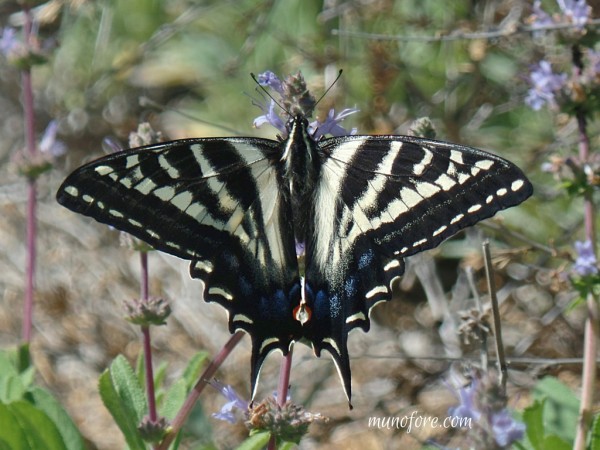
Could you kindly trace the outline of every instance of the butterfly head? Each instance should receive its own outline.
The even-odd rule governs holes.
[[[316,120],[309,122],[308,118],[312,116],[319,101],[311,94],[301,73],[289,76],[281,80],[271,70],[252,77],[270,99],[266,104],[254,99],[254,104],[262,110],[264,114],[254,119],[254,126],[259,127],[265,123],[269,123],[280,131],[283,138],[291,138],[294,129],[306,131],[305,135],[313,141],[319,141],[324,135],[343,136],[356,133],[356,129],[347,130],[338,124],[346,117],[358,111],[357,109],[345,109],[337,114],[331,109],[324,121]]]

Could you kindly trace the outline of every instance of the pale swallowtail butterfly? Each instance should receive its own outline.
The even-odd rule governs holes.
[[[190,275],[204,282],[204,300],[218,303],[228,310],[230,332],[245,330],[252,338],[251,371],[252,399],[255,395],[259,371],[268,353],[278,348],[286,355],[293,342],[302,340],[311,344],[317,357],[326,349],[336,363],[348,400],[351,396],[351,374],[347,343],[348,333],[355,328],[370,329],[369,312],[377,303],[391,299],[391,285],[404,271],[403,258],[436,246],[460,230],[526,200],[532,193],[532,186],[520,169],[505,159],[480,150],[446,142],[396,135],[336,137],[314,141],[305,116],[297,115],[287,123],[288,137],[278,140],[243,137],[184,139],[122,151],[86,164],[68,176],[57,193],[58,202],[68,208],[129,233],[151,244],[154,248],[191,261]],[[300,277],[297,243],[304,243],[304,277]]]

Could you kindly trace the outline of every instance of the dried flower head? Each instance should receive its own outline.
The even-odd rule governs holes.
[[[171,313],[169,302],[161,298],[151,297],[147,299],[137,299],[124,302],[124,307],[126,311],[126,320],[134,324],[143,326],[158,325],[162,325],[166,324],[166,320]]]
[[[162,417],[155,421],[151,420],[149,416],[145,416],[142,421],[138,426],[138,431],[143,440],[147,442],[156,443],[161,441],[170,430],[170,426],[169,422],[166,418]]]
[[[316,414],[306,411],[302,406],[294,404],[288,401],[281,407],[273,396],[268,398],[251,408],[246,425],[252,430],[268,431],[279,440],[298,443],[308,430],[309,425],[316,421],[326,421],[329,420],[320,414]]]
[[[143,122],[138,125],[138,129],[134,132],[131,132],[129,136],[129,144],[130,148],[139,147],[153,144],[158,143],[162,141],[162,133],[159,131],[155,131],[148,122]]]

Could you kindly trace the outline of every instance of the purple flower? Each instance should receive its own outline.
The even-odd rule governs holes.
[[[557,0],[557,3],[566,22],[574,24],[577,28],[582,29],[586,24],[590,17],[592,8],[586,3],[586,0]],[[563,22],[562,18],[554,19],[541,8],[541,0],[535,0],[533,6],[533,13],[531,17],[531,23],[535,26],[548,26],[558,22]]]
[[[451,416],[469,418],[471,418],[477,421],[481,417],[481,413],[475,405],[475,401],[477,392],[477,380],[475,380],[469,385],[458,389],[458,396],[460,401],[459,405],[449,408],[448,413]]]
[[[272,99],[264,104],[254,99],[253,104],[261,109],[263,114],[255,119],[253,123],[255,127],[259,127],[266,123],[270,124],[280,131],[284,139],[288,134],[287,124],[293,116],[299,114],[310,117],[316,105],[316,101],[309,91],[300,72],[281,80],[270,70],[257,75],[256,79],[260,85],[271,88],[279,95],[280,99],[276,101]],[[327,134],[334,136],[342,136],[356,133],[356,128],[349,131],[338,124],[348,116],[358,111],[357,109],[344,109],[337,116],[332,108],[324,122],[316,120],[309,124],[309,132],[315,141]],[[281,117],[277,111],[277,107],[283,109]]]
[[[257,76],[257,79],[260,85],[264,86],[269,87],[274,90],[281,95],[284,95],[283,86],[281,80],[271,71],[265,71]]]
[[[285,135],[287,135],[286,125],[284,122],[275,111],[276,103],[271,99],[268,105],[262,105],[256,102],[252,102],[260,108],[265,113],[263,115],[259,116],[254,120],[253,125],[254,127],[258,128],[264,124],[268,123]]]
[[[514,419],[510,415],[507,410],[502,410],[492,415],[491,420],[492,429],[496,443],[501,447],[506,447],[512,443],[523,438],[526,428],[525,424]]]
[[[476,442],[475,448],[507,448],[514,442],[522,438],[526,428],[524,424],[512,418],[506,406],[506,400],[493,375],[485,374],[477,378],[473,378],[469,386],[457,387],[460,380],[454,373],[449,383],[451,388],[459,398],[460,402],[457,406],[449,408],[448,412],[450,416],[473,419],[469,438]]]
[[[313,138],[316,140],[327,134],[334,136],[339,136],[352,135],[356,134],[357,130],[355,127],[349,132],[338,124],[346,117],[359,111],[358,109],[347,108],[341,111],[339,114],[335,115],[334,109],[330,109],[328,116],[324,122],[315,121],[311,123],[309,129],[312,133]]]
[[[124,145],[115,137],[111,136],[107,136],[103,138],[102,145],[103,150],[108,154],[112,153],[116,153],[124,150]]]
[[[591,7],[587,5],[586,0],[556,0],[562,12],[569,22],[573,23],[575,25],[579,28],[583,28],[587,22],[591,13]]]
[[[588,240],[586,241],[576,241],[574,245],[577,253],[577,257],[573,267],[574,271],[578,274],[582,276],[594,275],[598,273],[597,261],[592,242]]]
[[[39,144],[39,150],[44,153],[54,158],[61,156],[66,152],[66,145],[61,141],[56,139],[58,128],[58,123],[56,120],[52,120],[48,125],[45,131]]]
[[[9,59],[12,59],[16,57],[20,57],[26,55],[26,50],[24,44],[18,39],[16,30],[13,28],[7,27],[2,30],[2,34],[0,38],[0,51],[3,55]]]
[[[555,94],[563,87],[567,79],[567,74],[562,73],[558,74],[553,73],[550,63],[542,59],[532,70],[529,77],[532,86],[529,90],[524,102],[535,110],[540,110],[545,103],[553,107],[556,106]]]
[[[535,0],[533,6],[533,14],[531,18],[533,26],[547,26],[555,24],[550,15],[543,11],[541,7],[541,0]]]
[[[227,421],[232,424],[236,422],[236,418],[234,412],[235,409],[239,409],[244,415],[248,413],[249,402],[243,400],[231,386],[223,384],[216,380],[214,380],[208,383],[221,392],[222,395],[225,396],[228,401],[221,409],[218,413],[213,413],[212,416],[220,420]]]

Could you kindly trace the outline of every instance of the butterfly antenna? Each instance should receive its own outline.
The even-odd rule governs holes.
[[[321,96],[317,101],[315,104],[315,107],[320,103],[323,98],[324,98],[337,82],[340,78],[343,72],[343,69],[340,69],[336,78],[335,79]]]
[[[278,102],[265,87],[261,84],[260,83],[254,73],[250,73],[250,74],[252,78],[260,89],[283,111],[285,111],[291,117],[291,113]]]

